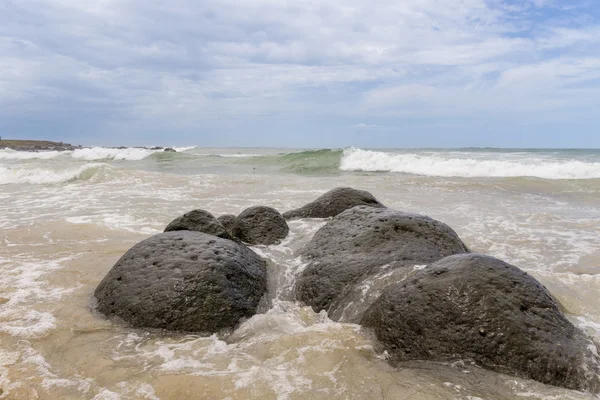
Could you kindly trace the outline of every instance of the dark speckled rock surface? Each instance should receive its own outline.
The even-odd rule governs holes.
[[[518,268],[492,257],[476,254],[448,256],[402,282],[389,286],[365,313],[361,322],[365,327],[373,329],[377,337],[390,354],[392,363],[410,360],[433,360],[437,361],[472,360],[483,367],[566,388],[596,392],[600,390],[600,369],[596,346],[565,318],[550,294],[538,281]]]
[[[304,255],[309,262],[305,270],[298,279],[296,290],[298,299],[313,307],[314,311],[327,310],[331,319],[357,323],[362,313],[380,293],[370,294],[370,287],[376,288],[376,284],[369,286],[369,280],[379,274],[396,273],[399,280],[412,272],[414,265],[431,263],[449,255],[467,252],[467,248],[453,230],[445,224],[423,215],[406,213],[386,208],[375,208],[367,206],[358,206],[344,212],[335,217],[318,231],[304,249]]]
[[[224,226],[210,213],[204,210],[198,209],[189,212],[175,219],[165,227],[165,232],[185,230],[201,232],[215,236],[228,239],[230,236]]]
[[[113,267],[95,290],[98,311],[109,317],[117,317],[134,327],[158,328],[167,330],[206,333],[213,333],[232,329],[244,318],[248,318],[255,314],[260,300],[266,291],[266,264],[260,257],[246,247],[235,242],[203,233],[188,231],[179,231],[159,234],[136,244]]]
[[[326,218],[335,216],[348,209],[362,205],[380,208],[384,207],[372,194],[366,191],[345,187],[339,187],[331,190],[317,198],[314,202],[309,203],[298,209],[288,211],[283,214],[284,218],[288,219],[309,218]]]
[[[254,245],[271,245],[280,243],[289,233],[289,228],[286,221],[280,213],[273,208],[264,206],[255,206],[246,209],[242,213],[238,215],[233,226],[232,231],[233,236],[241,240],[246,243]]]

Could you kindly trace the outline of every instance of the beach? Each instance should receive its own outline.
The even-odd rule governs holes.
[[[162,231],[173,218],[198,207],[217,215],[238,213],[252,205],[267,205],[282,212],[302,206],[335,187],[346,186],[368,191],[389,208],[430,216],[451,226],[471,251],[492,255],[524,270],[540,281],[560,303],[570,321],[600,342],[600,150],[554,149],[307,149],[174,147],[176,152],[147,148],[75,148],[34,152],[0,149],[0,368],[1,398],[18,399],[350,399],[593,399],[592,395],[488,371],[467,363],[411,362],[400,368],[390,367],[372,337],[358,325],[336,322],[293,300],[293,287],[305,264],[298,252],[327,221],[318,218],[289,221],[290,233],[280,245],[251,247],[268,261],[269,309],[248,319],[229,337],[176,334],[129,328],[95,313],[92,292],[115,263],[134,244]]]

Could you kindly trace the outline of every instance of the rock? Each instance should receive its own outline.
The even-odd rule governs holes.
[[[246,247],[235,242],[198,232],[178,231],[158,234],[135,245],[119,260],[94,291],[98,311],[110,318],[116,317],[135,327],[153,328],[210,334],[234,329],[241,320],[255,314],[261,298],[266,292],[266,262]]]
[[[164,152],[177,152],[175,149],[171,148],[166,148],[165,147]]]
[[[597,393],[600,389],[600,365],[596,345],[566,319],[549,293],[538,281],[518,268],[494,258],[478,254],[462,254],[444,258],[402,282],[389,286],[364,314],[361,322],[365,327],[373,329],[377,337],[391,356],[390,361],[394,364],[410,360],[430,360],[441,361],[472,360],[482,367],[536,380],[548,384],[578,390],[589,390]]]
[[[324,218],[333,217],[348,209],[361,205],[379,208],[385,207],[369,192],[346,187],[340,187],[331,190],[319,197],[314,201],[305,205],[299,209],[287,211],[283,215],[285,219],[310,218]]]
[[[467,248],[454,231],[447,225],[423,215],[406,213],[386,208],[377,208],[366,206],[358,206],[344,212],[335,217],[318,231],[303,250],[303,255],[309,263],[298,279],[296,294],[298,299],[313,307],[314,311],[327,310],[331,319],[347,322],[358,322],[363,312],[379,295],[382,289],[389,284],[405,278],[414,271],[414,265],[425,265],[450,255],[468,252]]]
[[[230,214],[224,214],[226,215],[219,216],[217,219],[222,225],[224,227],[231,237],[233,237],[233,228],[237,220],[237,216]]]
[[[173,220],[172,222],[168,224],[164,231],[167,232],[184,230],[202,232],[211,235],[227,239],[231,239],[230,235],[223,225],[210,213],[204,210],[197,209],[189,212]]]
[[[280,243],[288,234],[289,228],[284,218],[278,211],[273,208],[264,206],[256,206],[245,209],[241,214],[237,216],[235,225],[233,226],[232,233],[234,237],[238,238],[246,243],[254,245],[271,245]]]

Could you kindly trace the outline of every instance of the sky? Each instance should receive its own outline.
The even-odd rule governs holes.
[[[0,0],[0,136],[7,138],[47,139],[86,145],[172,145],[284,147],[545,147],[600,148],[600,1],[596,0],[322,0],[155,0]]]

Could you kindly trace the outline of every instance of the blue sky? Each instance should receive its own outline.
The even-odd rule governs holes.
[[[596,0],[412,0],[346,1],[266,0],[181,0],[159,1],[131,0],[0,0],[0,135],[4,137],[52,139],[87,145],[160,145],[323,147],[453,147],[476,146],[513,147],[600,147],[600,2]]]

